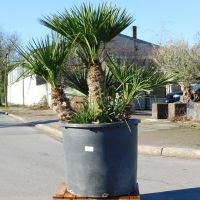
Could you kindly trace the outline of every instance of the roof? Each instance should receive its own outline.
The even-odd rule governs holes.
[[[152,46],[160,46],[143,40],[138,39],[134,39],[133,37],[125,35],[120,33],[118,36],[123,37],[132,41],[134,41],[134,40],[138,43],[146,44]]]

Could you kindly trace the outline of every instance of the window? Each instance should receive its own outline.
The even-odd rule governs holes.
[[[41,85],[46,83],[46,81],[42,78],[40,76],[36,75],[36,85]]]
[[[8,84],[10,84],[8,85],[12,84],[18,80],[19,80],[19,79],[22,75],[24,71],[22,67],[16,67],[16,68],[9,72]]]

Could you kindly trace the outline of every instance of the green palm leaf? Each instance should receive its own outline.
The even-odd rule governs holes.
[[[62,66],[67,57],[70,53],[72,45],[72,44],[67,42],[63,37],[56,35],[50,35],[52,36],[47,35],[44,39],[36,40],[33,39],[25,48],[20,47],[15,45],[16,48],[18,52],[22,57],[24,60],[21,65],[25,68],[27,74],[31,75],[35,75],[35,74],[41,77],[46,81],[51,84],[52,88],[56,88],[57,86],[57,78],[63,66]]]
[[[151,67],[145,68],[145,67],[130,65],[132,66],[127,66],[123,64],[118,64],[114,59],[110,58],[110,64],[108,66],[113,75],[117,81],[118,87],[116,91],[117,92],[123,96],[124,100],[127,100],[124,104],[128,105],[132,100],[138,98],[141,93],[144,92],[149,92],[153,90],[154,89],[167,84],[173,82],[174,78],[171,76],[167,74],[163,73],[155,67]]]
[[[76,38],[76,42],[79,48],[77,50],[85,53],[80,53],[83,60],[87,60],[88,63],[92,62],[96,59],[98,59],[99,53],[101,53],[104,48],[106,43],[107,43],[116,36],[133,22],[132,16],[128,15],[126,10],[122,10],[119,8],[109,6],[104,3],[95,8],[90,4],[83,4],[79,7],[74,7],[69,11],[65,10],[63,13],[59,13],[54,15],[48,16],[43,17],[40,21],[42,24],[59,33],[64,36],[70,41]]]

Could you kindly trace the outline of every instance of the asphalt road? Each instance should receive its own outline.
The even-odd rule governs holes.
[[[5,200],[9,199],[16,200],[50,200],[52,195],[60,183],[64,181],[64,159],[62,143],[40,132],[27,124],[15,121],[7,116],[0,114],[0,200]],[[139,156],[138,171],[138,179],[140,191],[143,200],[200,200],[200,160],[195,160],[171,158],[144,156]]]
[[[28,200],[50,200],[52,195],[55,191],[59,184],[64,181],[63,175],[64,173],[64,167],[63,149],[62,144],[54,139],[49,137],[44,134],[40,134],[34,127],[27,126],[20,122],[18,123],[14,120],[6,116],[0,115],[0,200]]]
[[[182,159],[162,157],[143,156],[139,156],[138,173],[138,179],[140,190],[141,195],[142,193],[142,200],[200,200],[200,160]]]

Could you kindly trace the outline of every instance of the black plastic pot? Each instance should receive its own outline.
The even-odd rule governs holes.
[[[64,145],[66,165],[65,167],[67,188],[71,193],[82,196],[99,197],[116,196],[135,193],[137,189],[137,126],[140,121],[136,119],[132,119],[127,122],[121,122],[106,124],[66,124],[63,131],[64,139]]]

